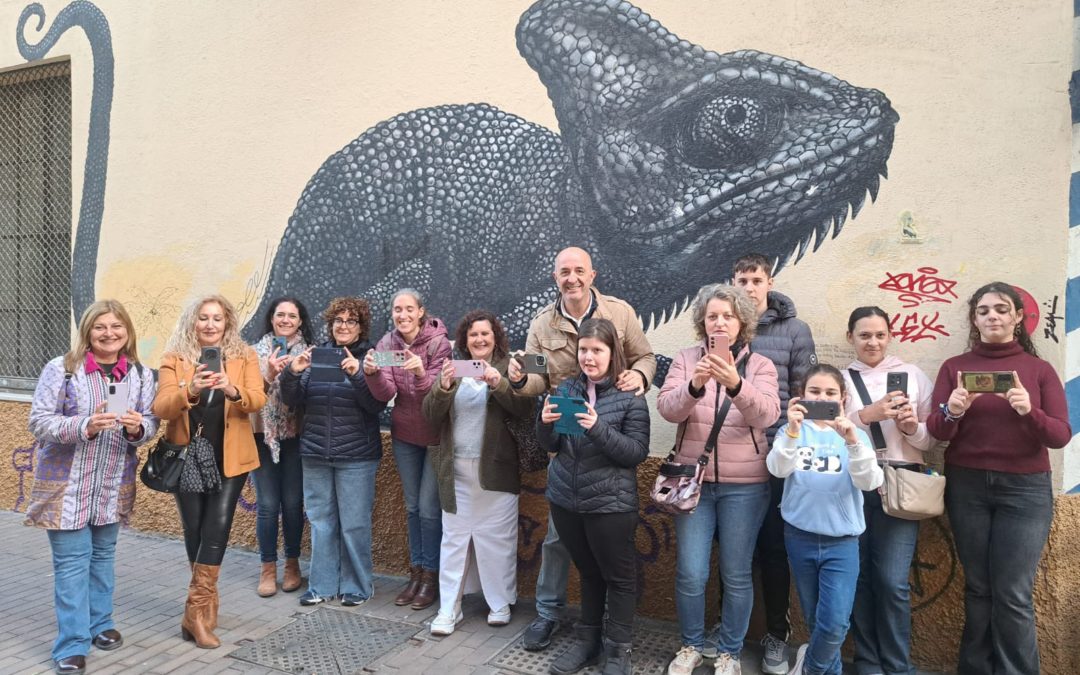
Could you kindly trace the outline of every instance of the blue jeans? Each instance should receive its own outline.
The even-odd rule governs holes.
[[[437,480],[426,446],[416,445],[393,438],[392,447],[402,486],[407,515],[407,526],[411,565],[430,571],[438,571],[442,531],[442,517]]]
[[[911,613],[909,574],[919,532],[919,522],[891,517],[883,511],[880,494],[876,491],[863,492],[866,529],[859,539],[860,567],[852,619],[852,631],[855,648],[854,663],[859,674],[913,675],[915,671],[910,659]]]
[[[115,580],[114,569],[115,549],[120,525],[116,523],[102,526],[86,526],[78,530],[48,530],[54,570],[54,600],[58,631],[51,655],[53,659],[87,655],[93,637],[115,626],[112,615]]]
[[[848,631],[859,570],[859,540],[857,536],[837,537],[814,534],[786,524],[785,529],[785,543],[805,621],[810,632],[809,646],[806,652],[803,671],[807,675],[840,675],[842,666],[840,651]]]
[[[770,490],[768,482],[749,484],[723,483],[705,483],[702,487],[700,501],[694,513],[674,516],[677,545],[675,600],[683,645],[702,650],[705,638],[705,590],[710,574],[710,560],[714,535],[719,543],[718,557],[720,574],[724,589],[720,624],[714,636],[718,651],[738,656],[741,652],[754,602],[752,563],[755,543],[769,503]]]
[[[535,592],[536,611],[540,617],[553,621],[561,621],[564,615],[567,599],[567,590],[571,557],[569,552],[561,540],[549,511],[547,532],[541,548],[541,565],[537,580]]]
[[[255,434],[261,466],[252,472],[256,490],[257,508],[256,533],[262,562],[277,562],[278,521],[280,513],[286,558],[299,558],[304,521],[303,502],[303,471],[299,451],[299,438],[281,439],[279,462],[274,464],[270,449],[264,442],[262,434]]]
[[[304,494],[308,517],[311,527],[312,551],[309,579],[309,590],[322,597],[333,597],[347,593],[360,595],[364,599],[370,598],[374,591],[372,560],[372,516],[378,460],[334,460],[303,456]]]
[[[946,505],[959,559],[965,573],[965,623],[959,649],[958,674],[1032,674],[1041,672],[1033,602],[1033,588],[1036,569],[1049,533],[1053,515],[1053,497],[1050,473],[1016,474],[949,466],[946,490]]]

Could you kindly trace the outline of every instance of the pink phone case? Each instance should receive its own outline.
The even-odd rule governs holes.
[[[454,378],[475,377],[483,377],[485,370],[483,361],[477,360],[453,360],[452,364],[454,368]]]

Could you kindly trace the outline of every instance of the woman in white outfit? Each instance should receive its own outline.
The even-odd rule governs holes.
[[[433,635],[450,635],[462,617],[460,606],[470,566],[476,564],[484,597],[490,609],[488,624],[498,626],[510,623],[510,606],[516,602],[516,576],[519,476],[518,450],[506,426],[507,417],[529,417],[533,411],[533,399],[513,395],[505,375],[509,359],[506,332],[492,313],[477,309],[463,317],[456,331],[456,349],[463,360],[480,361],[483,375],[461,377],[450,360],[443,365],[439,382],[423,400],[422,413],[440,433],[440,445],[431,450],[443,512],[439,588],[441,607],[430,628]]]

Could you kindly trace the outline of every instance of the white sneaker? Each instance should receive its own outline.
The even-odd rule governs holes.
[[[703,657],[700,651],[691,646],[683,646],[677,653],[674,658],[670,663],[667,670],[667,675],[691,675],[695,668],[701,665],[703,661]]]
[[[454,632],[457,623],[463,621],[463,615],[459,609],[455,618],[445,615],[440,612],[436,616],[432,621],[430,627],[430,634],[436,636],[449,636]]]
[[[729,653],[719,653],[714,662],[714,675],[742,675],[741,663],[737,657]]]
[[[510,623],[511,619],[511,610],[508,604],[499,609],[490,611],[487,618],[487,622],[489,626],[504,626]]]
[[[802,675],[805,656],[808,647],[808,643],[799,647],[797,654],[796,660],[794,665],[788,673],[788,675]]]

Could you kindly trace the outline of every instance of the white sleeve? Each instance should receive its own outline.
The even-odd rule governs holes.
[[[859,489],[865,491],[873,490],[881,486],[884,478],[882,468],[878,465],[875,453],[863,443],[861,442],[855,445],[848,445],[849,464],[848,469],[853,484]]]
[[[788,426],[784,424],[777,432],[774,438],[773,446],[766,458],[766,465],[771,474],[779,478],[785,478],[795,471],[797,465],[796,454],[799,439],[790,437],[786,432]]]

